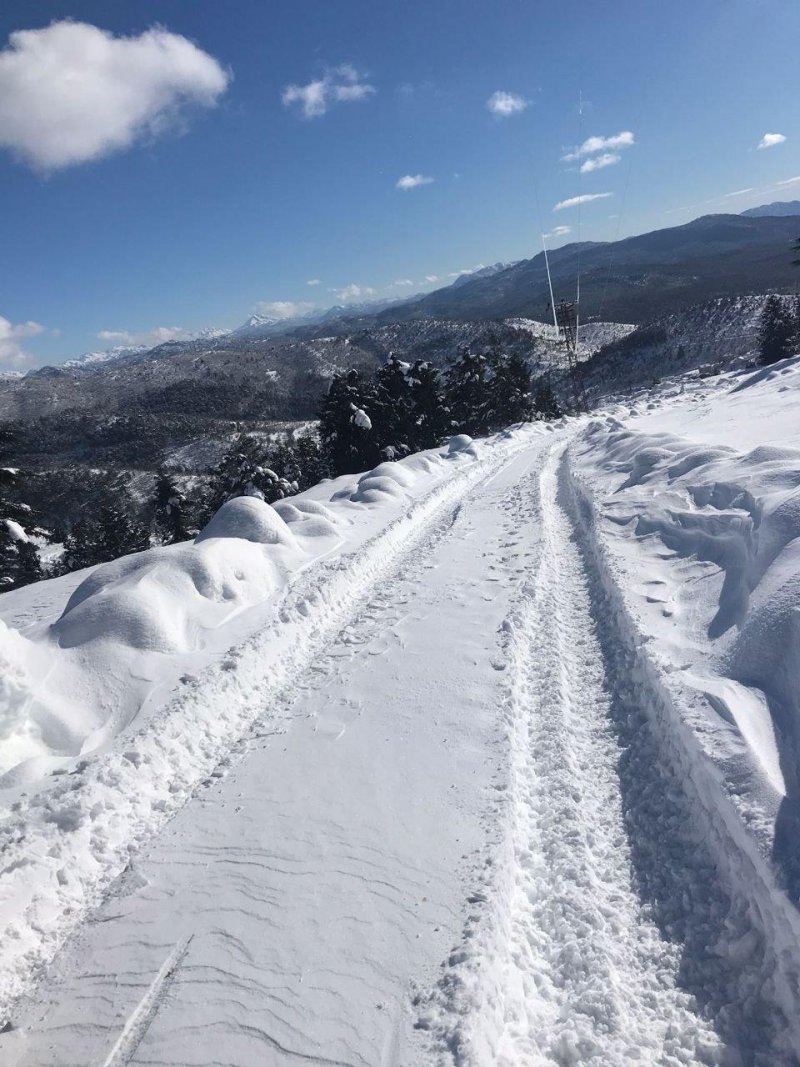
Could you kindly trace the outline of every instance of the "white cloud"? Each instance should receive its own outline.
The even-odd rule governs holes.
[[[396,184],[396,188],[406,191],[425,185],[433,183],[434,178],[419,174],[414,175],[406,175],[400,178]]]
[[[582,164],[580,168],[580,173],[589,173],[610,166],[617,164],[621,159],[620,155],[613,153],[604,153],[600,155],[586,159]]]
[[[44,332],[46,328],[38,323],[31,321],[15,325],[0,315],[0,364],[20,365],[28,362],[31,358],[30,354],[26,351],[22,343],[25,339],[36,336]]]
[[[339,290],[332,290],[340,302],[345,302],[362,297],[369,297],[373,295],[375,291],[372,287],[361,286],[352,282],[351,284]]]
[[[553,210],[558,211],[584,204],[595,200],[609,198],[612,194],[610,193],[596,193],[592,194],[584,194],[567,199],[559,202],[554,206]]]
[[[759,150],[775,146],[785,142],[787,140],[786,136],[780,133],[765,133],[757,146]]]
[[[425,276],[424,282],[431,284],[439,281],[439,277],[435,274],[431,274]]]
[[[186,341],[194,339],[199,335],[198,331],[190,331],[178,326],[168,327],[159,326],[149,330],[141,331],[113,330],[102,330],[97,333],[98,339],[113,346],[145,346],[152,347],[172,341]]]
[[[548,238],[559,238],[568,235],[571,231],[571,227],[566,225],[560,225],[554,227],[549,233],[545,235]]]
[[[777,186],[784,186],[794,184],[800,181],[800,176],[796,176],[789,179],[781,180],[776,183]]]
[[[580,158],[600,152],[615,151],[634,145],[635,141],[634,134],[630,131],[623,131],[610,137],[594,136],[588,138],[577,148],[562,157],[562,161],[574,161]]]
[[[485,265],[480,263],[471,268],[467,268],[451,272],[449,272],[448,277],[456,278],[465,275],[470,275],[480,270],[484,269]]]
[[[499,117],[507,117],[521,112],[527,108],[529,102],[522,97],[513,93],[505,91],[497,90],[489,97],[486,103],[486,107],[495,115]]]
[[[725,199],[738,197],[747,194],[751,193],[756,191],[754,187],[749,187],[724,194],[723,198]]]
[[[414,282],[410,279],[399,279],[394,281],[393,285],[396,287],[409,287],[414,285]]]
[[[263,301],[257,304],[254,309],[256,314],[276,319],[287,319],[301,316],[313,310],[315,304],[308,302],[278,301],[269,302]]]
[[[282,102],[286,107],[298,106],[303,118],[311,119],[323,116],[333,104],[362,100],[374,94],[376,90],[374,86],[364,81],[363,76],[350,64],[343,64],[325,72],[322,77],[311,81],[305,85],[290,84],[282,92]]]
[[[29,164],[43,170],[53,170],[97,159],[130,146],[138,139],[162,133],[174,123],[183,105],[213,106],[229,84],[230,76],[215,59],[185,38],[156,27],[136,37],[118,37],[87,23],[58,21],[43,29],[16,31],[10,35],[8,46],[0,52],[0,144]]]
[[[315,278],[307,280],[306,285],[312,287],[317,286],[321,283],[319,278]]]

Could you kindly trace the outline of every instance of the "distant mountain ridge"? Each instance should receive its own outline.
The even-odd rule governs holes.
[[[571,243],[549,252],[555,299],[574,298],[577,274],[581,270],[581,318],[640,323],[710,299],[769,291],[793,290],[800,278],[792,262],[791,246],[798,234],[796,217],[751,217],[721,214],[704,216],[684,225],[655,231],[610,243]],[[390,316],[405,319],[432,317],[464,320],[518,317],[547,318],[549,291],[543,253],[485,277],[468,278],[459,285],[437,290],[388,313],[379,313],[377,321],[388,321]]]
[[[775,202],[768,204],[759,206],[745,210],[740,214],[746,217],[773,217],[800,216],[800,200],[782,202]]]

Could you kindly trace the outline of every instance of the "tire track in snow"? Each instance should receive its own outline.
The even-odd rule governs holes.
[[[503,976],[502,1025],[495,1050],[497,1064],[594,1063],[715,1062],[719,1040],[711,1028],[692,1013],[693,998],[677,986],[678,951],[661,937],[634,890],[619,780],[620,751],[610,718],[611,704],[606,666],[593,619],[589,586],[568,518],[558,500],[558,466],[564,449],[553,449],[540,475],[539,496],[542,545],[538,571],[523,591],[523,600],[513,620],[509,651],[514,674],[510,702],[513,719],[512,762],[514,871],[510,902],[509,953]]]
[[[606,597],[584,553],[558,485],[564,445],[553,448],[539,477],[538,507],[520,502],[521,517],[539,521],[542,550],[536,571],[521,589],[519,602],[507,620],[508,708],[511,756],[506,847],[486,885],[486,915],[468,917],[462,946],[452,954],[436,995],[418,1024],[435,1032],[442,1064],[511,1067],[545,1064],[788,1064],[797,1062],[781,1045],[782,1018],[769,1000],[759,935],[725,895],[707,842],[681,780],[672,772],[647,716],[648,689],[641,684]]]

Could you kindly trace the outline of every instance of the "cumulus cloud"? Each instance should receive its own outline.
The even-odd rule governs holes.
[[[495,115],[499,117],[508,117],[512,115],[520,113],[526,109],[529,102],[521,96],[507,91],[497,90],[489,97],[486,103],[486,107]]]
[[[571,231],[571,227],[566,225],[560,225],[555,227],[545,236],[549,238],[559,238],[568,235]]]
[[[38,323],[31,321],[15,325],[0,315],[0,364],[11,365],[18,365],[28,363],[31,358],[30,354],[25,350],[23,342],[27,339],[45,332],[45,327]]]
[[[406,175],[400,178],[396,183],[396,188],[406,191],[425,185],[430,184],[434,181],[434,178],[419,174],[414,175]]]
[[[53,170],[94,160],[131,146],[136,140],[161,133],[173,124],[186,105],[213,106],[228,85],[230,77],[217,60],[183,37],[155,27],[135,37],[117,37],[88,23],[60,21],[38,30],[22,30],[11,33],[7,47],[0,52],[0,146],[10,149],[20,159],[41,170]]]
[[[307,286],[313,287],[318,286],[321,282],[321,280],[317,278],[313,278],[306,282]]]
[[[373,296],[375,291],[372,287],[362,286],[352,283],[340,290],[332,290],[340,302],[347,302],[355,299]]]
[[[559,202],[554,206],[553,210],[558,211],[574,207],[596,200],[608,198],[613,194],[610,193],[596,193],[592,194],[584,194],[563,200]]]
[[[253,310],[256,314],[276,319],[288,319],[301,316],[313,310],[315,305],[309,302],[279,301],[268,302],[264,301],[258,303]]]
[[[634,145],[635,141],[634,134],[630,131],[622,131],[617,134],[609,137],[595,136],[589,137],[577,148],[562,157],[562,161],[575,161],[581,158],[600,152],[614,152]]]
[[[589,173],[610,166],[617,164],[621,159],[620,155],[613,153],[604,153],[597,156],[586,159],[582,164],[580,168],[581,173]]]
[[[297,108],[304,119],[311,119],[321,117],[335,104],[362,100],[376,93],[375,87],[363,80],[363,76],[352,64],[346,63],[326,71],[322,77],[312,80],[304,85],[290,84],[284,88],[281,99],[284,106]]]
[[[426,284],[427,283],[431,284],[439,281],[439,277],[434,274],[426,275],[424,280]]]
[[[787,140],[786,136],[780,133],[765,133],[757,146],[759,150],[775,146],[785,142]]]
[[[406,278],[404,279],[398,279],[394,281],[393,285],[396,287],[408,287],[413,286],[414,282],[410,279]]]

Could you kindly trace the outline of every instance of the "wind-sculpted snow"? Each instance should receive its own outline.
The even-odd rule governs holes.
[[[99,903],[29,996],[12,1004],[13,1029],[0,1033],[0,1058],[16,1067],[82,1067],[86,1064],[338,1063],[353,1067],[520,1067],[524,1065],[794,1067],[800,1060],[800,796],[797,754],[800,749],[800,423],[800,361],[787,360],[771,371],[682,380],[587,417],[510,431],[486,442],[454,437],[449,446],[339,479],[269,508],[254,500],[227,505],[196,544],[141,554],[89,574],[0,598],[6,619],[41,617],[22,632],[1,630],[3,729],[16,756],[5,790],[2,981],[9,1003],[39,971],[90,904]],[[19,755],[46,731],[51,747],[27,765]]]
[[[55,623],[39,622],[22,635],[4,626],[0,634],[0,653],[9,664],[1,689],[5,766],[1,839],[6,866],[0,878],[4,926],[0,959],[0,999],[5,1007],[53,953],[66,932],[124,866],[134,843],[148,837],[183,802],[293,675],[308,668],[313,657],[418,528],[424,528],[442,506],[540,432],[533,426],[483,442],[456,460],[436,450],[370,471],[355,485],[347,478],[321,485],[273,510],[258,500],[236,500],[224,506],[195,543],[149,551],[97,568],[76,588]]]

